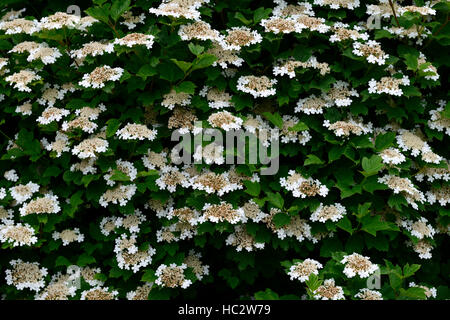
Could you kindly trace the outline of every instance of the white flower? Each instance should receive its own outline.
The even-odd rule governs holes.
[[[237,89],[243,92],[250,93],[254,98],[261,97],[266,97],[271,96],[276,94],[276,88],[272,87],[277,83],[277,79],[270,79],[265,76],[258,77],[254,76],[241,76],[237,82]]]
[[[341,263],[346,265],[343,272],[349,279],[357,275],[362,278],[366,278],[379,269],[377,265],[370,262],[369,258],[361,255],[357,253],[354,253],[350,255],[345,255],[341,261]]]
[[[55,240],[61,240],[63,244],[63,246],[66,246],[73,242],[78,242],[80,243],[84,241],[84,235],[80,233],[80,232],[79,228],[74,228],[73,230],[69,229],[66,229],[60,232],[56,231],[53,232],[52,237]]]
[[[116,132],[116,137],[117,135],[120,139],[127,140],[132,140],[136,139],[141,140],[149,140],[151,141],[155,139],[158,131],[149,129],[144,125],[128,123],[126,126]]]
[[[124,71],[121,67],[113,68],[105,65],[100,67],[95,68],[90,74],[84,74],[82,81],[79,82],[79,85],[88,88],[90,87],[95,88],[102,88],[105,86],[105,82],[110,81],[116,81],[120,79]]]
[[[47,107],[42,113],[36,120],[38,122],[43,125],[45,125],[49,124],[54,121],[55,121],[59,122],[62,118],[70,114],[70,111],[65,109],[52,107]]]
[[[42,43],[35,49],[31,50],[29,55],[27,59],[27,61],[31,62],[35,60],[39,59],[46,65],[55,63],[58,58],[62,56],[62,55],[57,48],[53,48],[49,47],[46,43]]]
[[[317,275],[319,274],[319,269],[320,269],[324,268],[322,264],[315,260],[311,259],[307,258],[309,259],[306,259],[302,262],[298,262],[292,265],[289,270],[288,275],[289,275],[291,280],[297,279],[301,282],[304,282],[308,280],[310,275],[312,274]]]
[[[46,194],[42,197],[40,197],[30,201],[29,203],[23,205],[19,210],[21,216],[25,216],[31,214],[53,213],[57,213],[62,210],[59,205],[58,198],[56,195]]]
[[[379,153],[383,161],[383,163],[396,165],[405,162],[406,160],[405,156],[398,149],[394,148],[388,148]]]
[[[381,48],[381,44],[370,39],[367,43],[355,42],[353,44],[353,53],[358,56],[365,56],[368,62],[373,64],[384,65],[386,61],[390,56],[384,52]]]
[[[29,182],[25,185],[18,185],[10,188],[9,190],[12,197],[20,204],[24,202],[32,197],[33,193],[38,192],[40,187],[39,185],[32,182]]]
[[[346,213],[346,209],[341,204],[337,203],[336,203],[332,205],[326,205],[324,206],[321,202],[319,206],[315,211],[314,211],[310,218],[311,221],[318,221],[324,223],[328,220],[335,222],[341,219]]]
[[[131,33],[122,38],[117,38],[114,40],[114,44],[117,44],[123,46],[132,47],[136,45],[145,45],[147,49],[151,49],[153,45],[154,41],[154,36],[140,33]]]
[[[27,85],[36,80],[40,80],[42,76],[40,76],[33,71],[29,69],[25,69],[11,75],[5,78],[5,80],[11,84],[15,88],[19,90],[20,91],[31,92],[32,90]]]
[[[15,169],[11,169],[13,170],[6,171],[4,174],[4,178],[10,181],[15,182],[19,179],[19,177]]]
[[[45,277],[48,273],[46,268],[40,268],[39,263],[35,262],[25,262],[20,259],[15,260],[11,260],[10,263],[13,269],[8,269],[5,271],[7,284],[15,286],[18,290],[22,290],[26,288],[37,292],[45,286]]]
[[[73,154],[78,156],[81,159],[91,158],[95,158],[96,157],[96,153],[99,153],[106,152],[109,145],[108,141],[105,140],[100,138],[89,138],[84,140],[73,148],[72,151]]]
[[[8,221],[5,225],[0,225],[0,242],[7,243],[11,243],[14,247],[21,246],[30,246],[38,241],[38,239],[35,235],[35,230],[28,224],[23,224],[19,223],[14,225],[12,221]]]

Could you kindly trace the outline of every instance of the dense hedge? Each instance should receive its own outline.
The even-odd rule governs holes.
[[[409,1],[310,0],[306,2],[264,1],[175,0],[167,1],[94,0],[89,2],[3,0],[0,15],[0,130],[1,138],[0,183],[0,292],[5,299],[149,299],[171,298],[344,299],[447,299],[450,268],[447,251],[450,220],[450,169],[449,165],[450,107],[448,96],[450,24],[448,1]],[[178,164],[171,135],[175,131],[199,134],[198,124],[228,132],[241,128],[258,135],[259,142],[270,149],[272,162],[277,159],[275,145],[279,145],[279,170],[273,175],[262,175],[263,163],[225,163],[226,150],[218,144],[190,148],[199,164]]]

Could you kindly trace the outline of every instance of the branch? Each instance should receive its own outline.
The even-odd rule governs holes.
[[[391,8],[393,12],[394,18],[396,22],[398,27],[400,27],[400,26],[395,10],[394,5],[392,1],[393,0],[389,0],[389,3]]]
[[[432,35],[429,40],[424,47],[425,48],[432,42],[433,38],[437,36],[444,28],[448,23],[450,21],[449,14],[447,14],[447,17],[445,23],[443,23],[439,29],[434,33]]]

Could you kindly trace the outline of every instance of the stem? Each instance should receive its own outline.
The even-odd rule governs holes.
[[[1,130],[0,129],[0,133],[5,136],[8,140],[13,142],[15,144],[23,151],[25,150],[12,139],[6,134]]]
[[[116,38],[120,38],[120,36],[117,31],[115,27],[115,25],[113,25],[113,24],[109,22],[108,24],[113,31],[115,35]]]
[[[424,47],[425,49],[432,41],[434,36],[435,38],[443,29],[448,23],[450,19],[449,20],[449,15],[448,13],[446,19],[445,23],[443,23],[439,29],[433,34],[432,35],[427,43]]]
[[[400,27],[400,26],[395,10],[394,5],[392,1],[393,0],[389,0],[389,3],[391,8],[393,12],[394,18],[396,22],[398,27]]]

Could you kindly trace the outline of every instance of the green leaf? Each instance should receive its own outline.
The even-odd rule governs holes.
[[[211,54],[207,54],[205,53],[200,55],[193,61],[192,66],[191,72],[195,70],[206,68],[212,65],[217,59],[217,57]]]
[[[182,61],[180,61],[175,59],[171,59],[171,61],[175,63],[183,72],[184,73],[185,73],[191,68],[192,64],[193,63]]]
[[[266,192],[268,200],[271,204],[280,209],[282,209],[284,205],[284,200],[282,196],[278,193]]]
[[[405,64],[406,64],[408,70],[416,71],[418,67],[418,60],[416,56],[409,54],[405,54],[404,56],[405,60]]]
[[[264,291],[259,291],[254,294],[255,300],[279,300],[279,295],[275,292],[268,288]]]
[[[373,176],[367,177],[367,178],[363,180],[362,185],[363,189],[371,193],[372,193],[377,190],[385,190],[389,188],[384,184],[378,182],[378,176],[374,175]]]
[[[312,273],[309,276],[308,280],[305,281],[305,283],[309,290],[314,291],[318,289],[322,284],[323,281],[319,279],[320,278],[316,275]]]
[[[302,131],[310,129],[309,128],[306,124],[302,122],[298,122],[297,124],[292,127],[291,127],[287,130],[292,131],[296,131],[294,132]]]
[[[373,155],[370,159],[366,157],[365,156],[362,160],[362,166],[364,170],[362,173],[363,173],[363,175],[367,177],[370,176],[377,174],[384,166],[382,162],[382,158],[381,157],[377,155]]]
[[[131,2],[130,0],[114,0],[111,7],[110,14],[113,20],[116,21],[120,18],[120,16],[128,10],[130,6]]]
[[[407,263],[403,268],[403,277],[406,278],[413,276],[421,267],[421,265],[415,264],[410,265]]]
[[[194,94],[195,92],[196,85],[193,82],[187,81],[182,82],[182,83],[175,87],[175,91],[178,92],[184,92],[190,94]]]
[[[59,167],[55,166],[50,166],[48,167],[47,167],[43,174],[43,177],[55,177],[59,175],[62,171]]]
[[[446,118],[450,119],[450,100],[446,105],[444,111],[441,113],[444,118]]]
[[[276,126],[281,129],[283,128],[283,121],[281,116],[278,112],[272,113],[274,114],[267,112],[263,112],[264,117],[270,121],[270,122]]]
[[[181,69],[180,65],[179,65],[174,62],[175,63],[162,63],[157,66],[158,73],[160,78],[166,80],[170,82],[173,82],[183,78],[184,77],[184,73]],[[182,63],[184,69],[186,66]],[[173,62],[174,58],[172,61]]]
[[[376,235],[378,236],[373,236],[369,234],[365,234],[365,242],[368,249],[370,249],[375,248],[375,249],[380,251],[387,252],[389,249],[389,242],[387,238],[381,234]]]
[[[141,280],[141,281],[146,282],[153,282],[158,278],[155,274],[155,271],[150,269],[149,269],[142,275]]]
[[[411,287],[407,289],[400,288],[399,294],[399,298],[402,299],[412,300],[416,300],[420,299],[423,300],[427,299],[425,292],[425,289],[420,287]]]
[[[336,225],[340,228],[346,231],[351,234],[353,233],[352,225],[350,219],[346,216],[345,216],[341,219],[340,219]]]
[[[148,64],[147,64],[143,66],[142,66],[137,73],[137,75],[145,80],[147,77],[152,76],[157,74],[157,69]]]
[[[110,180],[117,181],[130,181],[130,177],[121,171],[117,170],[113,170],[113,174],[111,175]]]
[[[329,164],[330,163],[334,161],[337,160],[343,155],[345,150],[343,147],[339,146],[333,146],[328,153]]]
[[[121,122],[117,119],[111,119],[106,122],[107,124],[106,133],[106,137],[109,138],[115,135],[116,132],[119,128],[121,124]]]
[[[381,151],[391,146],[393,143],[396,137],[396,133],[394,132],[390,132],[383,134],[379,134],[376,138],[375,143],[375,147],[376,151]]]
[[[188,47],[192,54],[193,54],[197,56],[201,54],[203,52],[205,48],[203,46],[192,44],[194,43],[190,43],[189,42]]]
[[[306,156],[308,157],[307,158],[304,162],[304,166],[315,164],[324,164],[324,161],[323,161],[318,157],[316,155],[310,154]]]
[[[291,220],[290,216],[284,213],[278,213],[273,216],[273,220],[272,220],[276,227],[279,228],[289,224],[290,220]]]
[[[77,265],[81,267],[88,266],[86,265],[92,264],[96,262],[96,260],[95,258],[91,256],[86,254],[87,253],[82,253],[79,257],[77,261]]]
[[[399,231],[399,228],[393,223],[385,221],[381,221],[381,217],[378,215],[373,216],[369,215],[365,215],[361,220],[362,226],[361,230],[365,231],[374,236],[376,236],[376,232],[386,230]]]
[[[88,15],[96,19],[105,23],[108,23],[109,21],[109,15],[107,9],[103,7],[91,7],[84,11],[88,14]]]
[[[62,256],[59,256],[55,261],[55,267],[62,266],[69,266],[73,264],[66,258]]]
[[[260,183],[256,182],[252,182],[248,180],[244,180],[243,183],[244,184],[246,188],[245,192],[254,197],[258,197],[260,193],[261,189]]]
[[[268,8],[266,9],[262,7],[259,8],[254,11],[253,19],[254,23],[259,23],[261,20],[266,19],[269,17],[272,11],[272,9]]]
[[[240,12],[236,12],[234,16],[237,19],[246,25],[248,25],[252,23],[252,21],[248,19]]]
[[[402,89],[403,93],[406,97],[415,97],[413,96],[421,97],[422,95],[421,91],[416,87],[412,86],[408,86]]]
[[[327,238],[322,241],[322,244],[320,250],[320,256],[326,258],[332,257],[332,253],[339,251],[343,251],[343,247],[341,242],[338,238],[334,237],[332,238]]]

